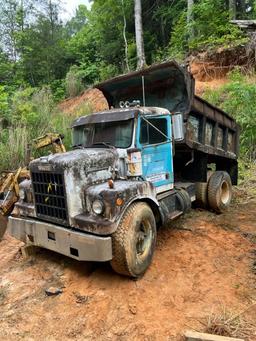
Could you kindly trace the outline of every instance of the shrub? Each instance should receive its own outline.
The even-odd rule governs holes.
[[[65,85],[66,83],[66,93],[68,97],[73,97],[78,96],[81,92],[83,88],[82,81],[82,79],[78,72],[79,70],[77,66],[72,66],[74,67],[71,67],[69,72],[67,73],[66,78]]]
[[[26,152],[28,141],[28,129],[23,126],[15,126],[17,127],[9,128],[4,130],[1,135],[0,148],[0,157],[1,161],[0,166],[1,171],[4,170],[14,170],[21,166],[25,166],[25,160]]]
[[[246,43],[248,40],[237,26],[230,23],[229,18],[229,13],[225,8],[223,1],[217,0],[202,0],[194,5],[193,13],[194,19],[191,23],[187,24],[186,16],[186,12],[183,12],[173,28],[169,49],[170,56],[180,59],[184,58],[186,52],[193,50],[193,51],[204,50],[207,48],[226,47],[235,46]],[[193,32],[193,36],[189,39],[189,32]]]
[[[49,132],[55,132],[65,134],[65,145],[69,148],[71,144],[71,133],[70,126],[73,119],[72,117],[68,117],[57,111],[54,104],[54,99],[51,91],[49,87],[45,87],[41,89],[29,88],[18,90],[13,96],[10,101],[11,108],[8,127],[1,130],[0,139],[0,157],[1,161],[0,166],[0,171],[7,169],[13,170],[25,165],[26,152],[28,143],[33,145],[32,140]],[[45,151],[35,152],[32,147],[32,153],[35,157],[46,153]]]
[[[256,122],[255,118],[256,114],[256,86],[255,79],[256,75],[248,77],[241,74],[239,71],[235,70],[230,75],[230,82],[219,89],[214,91],[207,91],[204,96],[206,99],[220,107],[235,118],[241,127],[241,132],[240,143],[242,156],[248,157],[251,161],[256,159]]]

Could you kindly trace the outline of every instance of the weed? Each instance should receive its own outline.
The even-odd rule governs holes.
[[[253,326],[242,318],[243,313],[251,308],[253,306],[249,306],[248,308],[241,313],[238,314],[231,312],[224,307],[223,306],[220,313],[212,313],[206,318],[206,322],[204,323],[205,327],[205,332],[211,334],[229,337],[233,337],[244,338],[248,337],[252,334],[254,330]]]
[[[4,301],[7,296],[7,291],[8,293],[7,287],[3,286],[1,286],[0,289],[0,304]]]

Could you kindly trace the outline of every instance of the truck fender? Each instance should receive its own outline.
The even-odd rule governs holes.
[[[121,213],[118,218],[116,222],[118,226],[123,216],[126,211],[133,203],[138,202],[143,202],[147,203],[150,207],[155,217],[157,225],[161,225],[163,223],[164,219],[163,213],[158,202],[154,197],[142,196],[136,196],[136,197],[132,199],[128,202],[126,204],[123,208]]]

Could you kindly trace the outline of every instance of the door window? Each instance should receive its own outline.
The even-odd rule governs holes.
[[[153,118],[151,119],[147,119],[147,121],[143,119],[141,119],[140,137],[140,143],[143,145],[149,144],[150,145],[155,144],[159,144],[167,141],[168,139],[168,129],[167,122],[166,118]]]

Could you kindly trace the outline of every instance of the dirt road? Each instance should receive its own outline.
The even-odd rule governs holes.
[[[256,202],[254,196],[246,195],[239,191],[237,198],[228,212],[223,215],[216,215],[207,211],[194,210],[184,218],[179,219],[169,227],[162,228],[158,234],[158,243],[152,266],[141,280],[135,281],[116,275],[107,264],[80,263],[48,251],[42,250],[30,259],[24,260],[19,251],[20,243],[7,235],[0,244],[0,340],[150,340],[180,340],[185,329],[204,330],[207,317],[213,313],[222,314],[224,309],[234,313],[244,312],[241,316],[247,323],[256,324],[256,280]],[[62,288],[63,293],[55,297],[47,297],[44,290],[52,286]],[[251,327],[250,336],[246,340],[256,340],[256,331]]]

